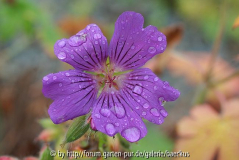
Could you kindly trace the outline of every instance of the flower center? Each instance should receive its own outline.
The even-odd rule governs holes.
[[[91,72],[85,71],[87,73],[94,75],[93,77],[97,82],[98,89],[99,89],[97,97],[101,94],[102,91],[106,92],[110,93],[109,92],[113,93],[121,88],[123,80],[125,79],[125,75],[124,74],[129,72],[132,70],[120,72],[117,72],[113,66],[115,65],[110,64],[109,59],[110,58],[108,58],[104,66],[104,69],[96,73],[95,72]]]

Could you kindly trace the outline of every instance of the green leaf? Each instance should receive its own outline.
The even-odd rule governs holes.
[[[77,118],[76,118],[70,126],[66,134],[65,141],[64,139],[63,145],[64,147],[64,144],[75,141],[76,140],[83,136],[88,130],[90,126],[90,123],[87,122],[87,116],[81,116]]]
[[[55,154],[54,150],[52,153],[51,151],[48,146],[43,152],[40,158],[40,160],[54,160],[54,155],[55,157],[54,153]]]

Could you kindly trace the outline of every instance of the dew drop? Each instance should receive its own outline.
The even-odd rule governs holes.
[[[53,76],[53,80],[56,80],[58,78],[55,76]]]
[[[94,39],[100,39],[102,37],[101,34],[97,33],[95,34],[94,35]]]
[[[162,36],[158,37],[158,41],[162,41],[162,37],[160,37]]]
[[[105,44],[105,41],[102,41],[102,44]]]
[[[61,40],[63,41],[58,42],[58,46],[62,48],[66,45],[65,41]]]
[[[136,106],[136,109],[139,109],[139,106]]]
[[[81,84],[80,86],[79,84],[79,88],[82,88]]]
[[[145,116],[146,114],[146,112],[142,112],[142,115]]]
[[[140,130],[138,128],[134,127],[130,128],[123,130],[121,134],[124,138],[130,142],[135,142],[139,140],[140,136]]]
[[[71,37],[70,38],[68,42],[71,46],[78,46],[85,42],[86,42],[86,34],[81,34],[83,35],[75,35]]]
[[[155,82],[159,80],[158,76],[157,78],[156,76],[154,79]]]
[[[63,52],[61,52],[57,55],[58,59],[62,60],[66,58],[66,54]]]
[[[88,61],[88,56],[84,56],[84,60],[87,61]]]
[[[43,78],[44,81],[48,81],[50,79],[46,76],[44,77]]]
[[[59,87],[62,87],[62,83],[59,83]]]
[[[65,76],[67,76],[67,77],[71,75],[67,72],[66,74],[65,72]]]
[[[158,123],[161,124],[165,121],[164,120],[160,118],[159,117]]]
[[[140,58],[138,59],[142,59],[142,55],[137,56]]]
[[[74,59],[74,55],[72,53],[71,58]]]
[[[154,86],[154,90],[157,90],[159,88],[156,86]]]
[[[86,29],[89,30],[90,30],[91,26],[89,24]]]
[[[156,52],[156,51],[155,47],[149,47],[148,52],[152,54]]]
[[[131,47],[132,50],[136,48],[135,47],[134,45],[132,46]]]
[[[114,123],[116,124],[114,125],[118,127],[119,125],[119,123]]]
[[[147,104],[146,102],[143,106],[143,108],[147,109],[149,106],[148,102]]]
[[[99,119],[100,117],[100,115],[99,114],[95,114],[95,117]]]
[[[160,115],[157,109],[155,108],[153,108],[149,111],[155,116],[159,116]]]
[[[167,117],[168,115],[168,114],[165,110],[161,109],[163,110],[160,110],[160,113],[163,117]]]
[[[114,125],[109,123],[108,125],[107,123],[105,130],[106,128],[106,131],[109,136],[113,136],[114,135],[116,130],[114,126]]]
[[[121,118],[123,118],[125,115],[125,110],[123,106],[119,103],[116,103],[116,104],[113,108],[115,112],[116,116],[116,117]]]
[[[101,115],[103,115],[105,117],[109,117],[111,113],[109,109],[103,108],[100,110]]]
[[[163,88],[165,88],[169,87],[169,83],[166,81],[164,81],[163,84]]]
[[[145,78],[144,79],[146,80],[150,77],[147,75],[143,77]]]
[[[137,85],[133,88],[133,93],[139,94],[140,95],[141,94],[143,90],[141,86]]]

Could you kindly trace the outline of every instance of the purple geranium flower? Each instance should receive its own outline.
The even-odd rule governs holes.
[[[75,69],[47,75],[43,79],[43,95],[54,100],[48,111],[51,119],[54,123],[58,124],[82,115],[92,112],[91,117],[96,129],[110,136],[114,136],[116,133],[120,133],[124,138],[130,142],[135,142],[142,138],[147,134],[147,130],[142,118],[144,118],[155,124],[162,124],[167,113],[163,106],[163,101],[174,101],[179,97],[180,92],[172,87],[165,81],[161,81],[150,69],[144,68],[139,68],[155,55],[163,52],[166,48],[166,37],[153,26],[143,27],[144,20],[141,14],[128,11],[119,16],[115,24],[115,31],[109,46],[105,37],[97,25],[91,24],[84,29],[68,39],[62,39],[57,41],[54,47],[56,56],[62,61],[71,64]]]

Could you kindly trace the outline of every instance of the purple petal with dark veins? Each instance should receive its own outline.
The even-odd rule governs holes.
[[[157,28],[153,26],[149,26],[143,29],[144,20],[141,14],[127,11],[120,15],[115,24],[115,29],[110,45],[110,53],[109,51],[110,60],[115,66],[123,70],[135,69],[142,66],[150,59],[157,54],[165,51],[167,43],[166,41],[166,37],[164,34],[157,30]]]
[[[119,92],[114,92],[114,94],[105,93],[103,92],[93,107],[92,116],[94,123],[97,129],[98,130],[110,136],[114,136],[116,133],[120,133],[124,138],[130,142],[135,142],[139,140],[144,137],[147,133],[147,130],[145,125],[140,116],[131,109],[130,105],[125,98],[120,95]]]
[[[132,109],[133,110],[142,117],[154,123],[159,124],[163,123],[164,119],[167,115],[167,111],[163,108],[163,101],[173,101],[177,99],[179,97],[180,93],[177,89],[175,89],[169,85],[169,83],[165,81],[161,81],[150,69],[146,68],[140,68],[142,69],[137,69],[132,72],[128,73],[124,82],[123,86],[121,90],[121,95],[132,105],[130,105]]]
[[[93,80],[91,75],[82,72],[77,70],[62,71],[64,72],[54,73],[50,74],[44,77],[42,81],[43,83],[43,87],[42,91],[45,96],[54,100],[50,107],[48,111],[50,117],[55,124],[61,123],[68,120],[88,113],[92,107],[94,102],[95,102],[97,93],[96,84],[95,80]]]
[[[108,54],[107,55],[108,47],[107,40],[105,36],[103,34],[98,26],[94,24],[91,24],[87,26],[87,27],[68,39],[64,39],[58,40],[54,46],[55,55],[62,61],[68,63],[74,67],[75,68],[80,70],[95,71],[101,70],[103,65],[107,58]]]

